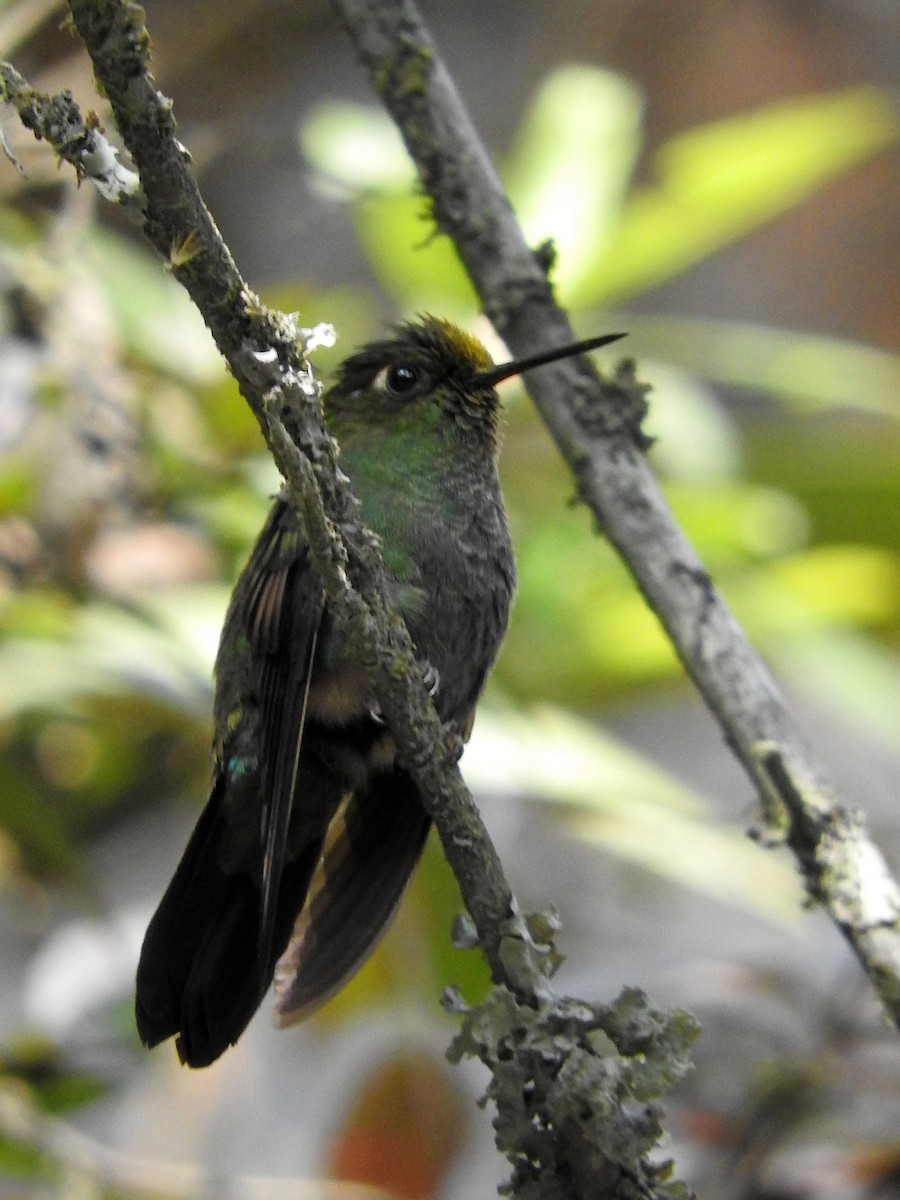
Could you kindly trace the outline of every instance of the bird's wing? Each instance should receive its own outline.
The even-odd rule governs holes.
[[[259,740],[258,770],[261,801],[258,838],[261,902],[259,955],[266,962],[270,951],[305,726],[310,684],[324,606],[322,587],[311,566],[308,551],[292,509],[280,498],[275,504],[236,589],[233,609],[240,614],[253,668],[251,678],[258,707],[257,724]]]
[[[175,1034],[180,1058],[194,1067],[207,1065],[239,1037],[259,1005],[319,858],[326,820],[318,813],[311,815],[305,837],[295,835],[287,855],[295,777],[303,735],[306,699],[323,610],[322,592],[292,510],[277,500],[232,596],[217,663],[216,705],[217,763],[210,797],[145,935],[137,976],[136,1015],[141,1039],[149,1046]],[[331,811],[341,797],[318,804]]]

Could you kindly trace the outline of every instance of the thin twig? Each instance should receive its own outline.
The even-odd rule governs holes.
[[[843,807],[788,710],[772,678],[719,595],[703,565],[672,517],[645,459],[639,425],[643,398],[626,363],[611,381],[600,380],[589,364],[571,359],[525,377],[525,384],[574,476],[580,497],[593,512],[598,526],[622,556],[732,748],[759,792],[765,841],[788,844],[794,852],[810,896],[825,907],[858,956],[892,1020],[900,1026],[900,891],[867,833],[863,814]],[[376,89],[400,129],[431,203],[438,228],[452,239],[490,319],[517,357],[574,339],[565,313],[555,304],[546,275],[548,250],[532,251],[526,243],[498,177],[412,0],[332,0]]]
[[[60,161],[65,161],[74,167],[79,179],[89,179],[107,200],[122,204],[137,219],[141,219],[142,201],[139,176],[118,161],[118,152],[106,139],[94,113],[83,118],[69,91],[52,96],[37,91],[8,63],[0,61],[0,99],[15,106],[23,125],[32,131],[38,139],[47,141],[56,151]],[[4,146],[8,156],[21,173],[21,167],[10,151]]]

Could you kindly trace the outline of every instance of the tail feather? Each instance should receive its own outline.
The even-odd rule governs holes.
[[[145,935],[137,974],[136,1019],[141,1041],[151,1047],[173,1035],[179,1035],[176,1044],[181,1060],[193,1067],[208,1065],[240,1036],[256,1010],[272,977],[276,960],[286,944],[320,854],[321,842],[312,841],[298,858],[284,867],[270,951],[265,958],[260,952],[261,892],[250,871],[228,872],[223,868],[222,842],[226,832],[220,792],[217,787],[205,807],[182,858]]]
[[[423,849],[431,823],[414,784],[406,773],[397,768],[374,776],[366,789],[353,793],[333,821],[305,905],[295,923],[291,938],[275,969],[275,1013],[279,1024],[285,1025],[305,1017],[327,1000],[368,957],[396,910]]]
[[[257,873],[235,864],[221,786],[215,787],[145,935],[137,976],[136,1017],[141,1040],[150,1047],[174,1035],[181,1061],[193,1067],[207,1066],[240,1037],[258,1007],[275,973],[275,1014],[282,1025],[305,1016],[331,996],[368,956],[392,917],[423,848],[431,824],[414,784],[404,772],[395,769],[374,775],[366,787],[350,794],[331,822],[326,836],[310,836],[296,857],[283,863],[269,948],[260,940],[262,897]]]
[[[319,845],[311,845],[298,860],[285,865],[274,922],[268,957],[264,957],[260,939],[260,893],[247,876],[242,877],[240,895],[235,894],[229,909],[211,926],[207,936],[199,946],[181,998],[179,1030],[176,1046],[181,1061],[193,1067],[207,1066],[238,1040],[258,1008],[271,981],[279,954],[288,940],[295,914],[305,892],[319,853]]]
[[[138,1032],[145,1045],[153,1046],[178,1032],[180,1021],[180,997],[194,957],[196,946],[219,912],[231,907],[228,894],[234,883],[224,873],[209,870],[216,857],[219,798],[214,792],[200,816],[174,875],[149,925],[143,942],[137,976],[136,1013]]]

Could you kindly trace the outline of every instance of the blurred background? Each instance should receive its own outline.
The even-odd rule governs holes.
[[[265,1005],[238,1046],[206,1072],[180,1070],[172,1046],[144,1052],[132,1025],[132,980],[142,933],[177,861],[207,788],[213,655],[228,594],[278,482],[259,435],[189,302],[123,219],[5,115],[3,131],[23,170],[0,158],[0,1197],[467,1197],[490,1194],[506,1174],[476,1100],[487,1082],[478,1069],[450,1071],[442,1057],[454,1027],[436,1002],[448,982],[476,1001],[487,985],[477,953],[451,950],[447,932],[460,898],[433,844],[390,934],[360,976],[311,1023],[276,1033]],[[849,804],[864,809],[892,867],[900,855],[900,435],[899,6],[892,0],[513,0],[428,1],[421,6],[535,245],[552,236],[560,252],[554,282],[581,335],[627,328],[629,340],[599,358],[633,355],[651,386],[652,461],[678,517],[772,670]],[[851,1198],[900,1196],[900,1052],[846,946],[822,914],[806,908],[789,859],[751,843],[755,798],[623,569],[593,529],[527,400],[511,383],[502,470],[521,576],[512,627],[463,762],[524,907],[560,909],[563,991],[608,1000],[627,982],[701,1017],[696,1070],[672,1097],[669,1155],[702,1196]],[[427,310],[465,323],[501,355],[446,242],[433,236],[404,155],[325,0],[146,0],[157,81],[171,98],[208,202],[249,283],[305,323],[334,322],[341,342],[315,356],[321,372],[393,320]],[[92,87],[90,67],[54,0],[0,2],[0,51],[44,91],[69,87],[113,129]]]

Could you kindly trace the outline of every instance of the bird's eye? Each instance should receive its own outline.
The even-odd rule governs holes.
[[[404,364],[397,364],[382,368],[374,380],[375,389],[381,390],[392,396],[401,397],[410,394],[418,385],[420,381],[420,371],[414,367]]]

